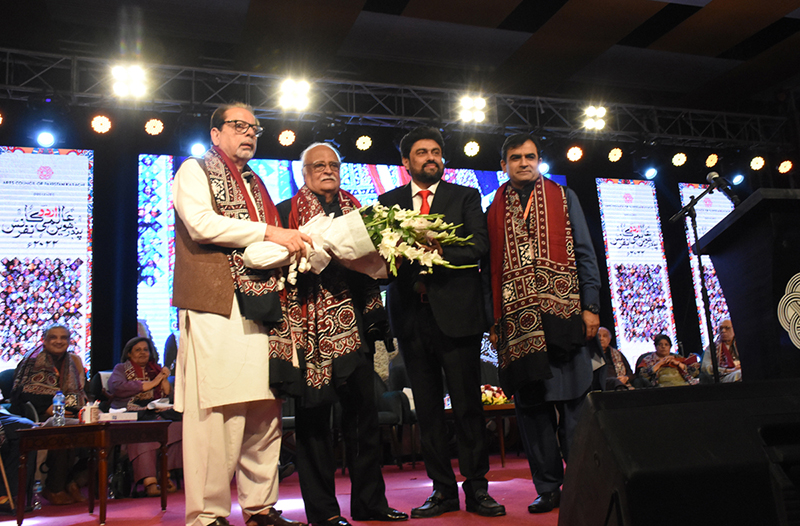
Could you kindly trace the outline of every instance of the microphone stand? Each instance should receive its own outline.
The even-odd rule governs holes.
[[[704,305],[704,309],[707,329],[709,336],[709,347],[708,352],[711,352],[711,358],[714,382],[716,384],[720,383],[718,357],[714,340],[713,325],[711,319],[710,303],[705,280],[704,268],[701,255],[696,253],[698,260],[699,275],[701,292]],[[709,193],[715,188],[714,185],[709,185],[699,196],[691,198],[690,202],[685,206],[670,219],[670,223],[674,223],[688,215],[690,218],[695,241],[695,247],[699,238],[696,220],[696,213],[695,206],[700,200],[704,196]]]

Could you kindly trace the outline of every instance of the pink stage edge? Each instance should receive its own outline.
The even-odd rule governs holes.
[[[489,493],[500,503],[506,507],[507,515],[503,517],[485,518],[465,511],[464,496],[460,494],[461,510],[430,519],[413,519],[414,523],[426,526],[442,526],[448,524],[468,525],[517,526],[523,521],[527,523],[535,522],[537,526],[556,526],[558,522],[558,511],[536,515],[528,514],[527,507],[537,496],[533,486],[527,461],[523,456],[509,451],[506,457],[506,466],[501,468],[499,455],[490,456],[491,463]],[[165,512],[160,511],[160,498],[148,498],[109,500],[107,510],[107,525],[134,526],[182,526],[184,522],[184,498],[183,491],[168,495],[168,506]],[[405,463],[402,470],[391,464],[383,468],[387,498],[390,506],[408,513],[412,507],[421,505],[431,492],[431,484],[420,461],[413,470],[410,463]],[[87,504],[75,504],[64,506],[52,506],[45,502],[42,510],[26,513],[23,526],[52,525],[97,526],[99,509],[95,505],[95,514],[89,515]],[[280,499],[276,507],[288,518],[306,521],[299,485],[298,475],[294,473],[280,484]],[[350,481],[338,469],[336,477],[337,495],[342,514],[355,525],[362,524],[350,518]],[[243,526],[244,522],[238,504],[234,504],[229,520],[233,526]],[[15,519],[9,515],[0,515],[0,525],[16,524]],[[232,502],[236,502],[236,486],[232,484]],[[457,461],[453,460],[454,468],[457,474]]]

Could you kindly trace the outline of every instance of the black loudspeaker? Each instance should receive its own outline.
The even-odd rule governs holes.
[[[660,388],[622,392],[590,393],[576,429],[565,476],[558,526],[741,525],[800,525],[800,379],[742,383]]]

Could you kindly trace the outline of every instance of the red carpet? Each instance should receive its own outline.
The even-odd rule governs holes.
[[[537,526],[556,526],[558,521],[558,511],[535,516],[527,513],[527,506],[536,497],[527,462],[524,458],[510,452],[506,459],[506,467],[501,467],[499,455],[491,456],[491,469],[488,476],[490,482],[489,493],[507,508],[507,516],[489,519],[464,511],[463,492],[460,497],[462,511],[448,513],[436,518],[426,519],[414,519],[413,522],[423,526],[466,525],[486,525],[488,520],[492,526],[516,526],[522,522],[530,523],[535,520]],[[151,498],[110,500],[107,509],[107,524],[125,526],[183,526],[184,501],[182,490],[168,496],[168,506],[165,512],[160,511],[160,498]],[[419,461],[414,470],[408,462],[401,471],[395,466],[385,466],[383,471],[387,489],[387,496],[390,506],[409,513],[412,507],[421,505],[431,492],[431,484],[425,473],[423,464]],[[45,503],[43,510],[27,513],[23,525],[27,526],[46,525],[70,525],[93,526],[98,524],[99,509],[96,505],[94,514],[89,515],[87,505],[52,506]],[[282,482],[280,488],[280,499],[277,506],[288,517],[299,520],[306,520],[299,488],[298,477],[295,473]],[[349,519],[349,480],[337,471],[337,494],[343,515]],[[232,525],[243,526],[243,520],[239,506],[235,504],[229,519]],[[0,524],[6,525],[15,524],[15,519],[10,516],[0,516]],[[236,502],[235,486],[232,486],[232,500]],[[361,523],[352,520],[354,526]],[[455,459],[453,468],[458,468]]]

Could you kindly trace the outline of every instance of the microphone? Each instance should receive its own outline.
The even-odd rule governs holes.
[[[724,193],[734,205],[735,208],[740,202],[740,200],[736,194],[734,194],[727,180],[721,177],[718,172],[712,171],[706,177],[707,182],[714,188],[718,189]]]

